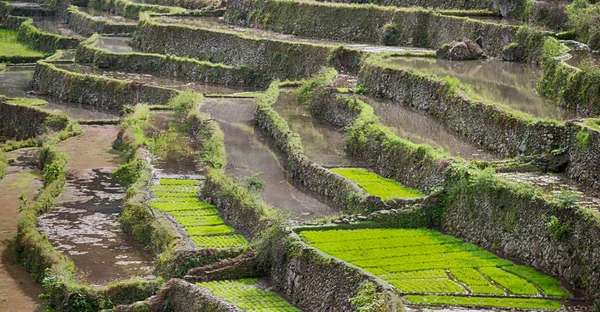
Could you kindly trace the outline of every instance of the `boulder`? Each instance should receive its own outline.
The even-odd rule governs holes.
[[[469,40],[463,42],[461,41],[453,42],[450,44],[446,44],[436,51],[436,58],[442,58],[452,60],[472,60],[479,59],[484,57],[482,48],[474,41]]]

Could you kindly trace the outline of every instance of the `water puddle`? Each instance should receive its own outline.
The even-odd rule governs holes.
[[[155,170],[157,175],[163,178],[174,178],[172,177],[191,179],[202,179],[198,174],[198,162],[199,156],[194,150],[189,136],[181,134],[173,129],[179,123],[173,112],[167,111],[153,111],[151,114],[151,122],[153,129],[147,134],[155,140],[166,140],[162,143],[154,144],[156,146],[151,157],[151,162]]]
[[[56,207],[53,211],[38,218],[39,229],[46,234],[53,245],[72,259],[81,278],[94,285],[103,285],[113,281],[135,276],[147,276],[153,262],[153,256],[143,248],[143,246],[132,237],[123,233],[116,219],[121,210],[122,200],[125,191],[111,179],[110,174],[118,164],[118,155],[113,152],[111,145],[117,134],[118,128],[114,126],[88,126],[80,136],[74,137],[59,143],[59,148],[67,153],[69,161],[66,168],[67,180],[63,191],[57,200]]]
[[[69,29],[67,25],[62,22],[62,20],[57,17],[51,16],[37,16],[33,18],[35,27],[42,31],[59,35],[67,36],[72,38],[81,39],[85,39],[85,37]]]
[[[115,37],[99,36],[93,46],[101,49],[105,49],[115,53],[129,53],[135,51],[130,45],[131,38],[125,37]]]
[[[409,47],[391,46],[368,44],[347,43],[338,41],[304,38],[288,34],[285,34],[272,31],[255,28],[248,28],[227,24],[223,18],[213,17],[163,17],[156,17],[156,22],[167,24],[180,24],[191,25],[204,28],[226,30],[238,32],[245,35],[255,36],[261,38],[310,43],[330,45],[335,46],[344,45],[345,47],[367,52],[375,53],[392,52],[396,53],[405,52],[427,52],[436,51],[430,49]]]
[[[43,185],[37,165],[38,157],[37,149],[20,149],[6,154],[10,161],[5,177],[0,182],[0,229],[0,311],[30,311],[37,310],[36,306],[40,305],[41,301],[38,297],[44,290],[32,280],[30,276],[14,259],[11,241],[16,235],[19,216],[18,209],[22,204],[18,197],[22,195],[29,200],[34,200],[39,190]]]
[[[286,120],[291,130],[299,134],[304,147],[304,153],[311,161],[324,166],[334,167],[335,166],[353,166],[352,160],[345,155],[345,147],[344,134],[331,126],[321,123],[315,119],[298,103],[296,94],[291,90],[282,90],[277,102],[274,103],[272,107],[280,116]]]
[[[253,99],[224,99],[208,98],[203,101],[202,111],[206,112],[216,119],[225,135],[225,142],[228,164],[225,171],[239,179],[244,179],[260,172],[259,178],[266,183],[262,192],[263,199],[269,204],[277,208],[291,219],[300,220],[307,220],[313,218],[335,215],[339,211],[329,206],[320,200],[290,183],[282,166],[278,155],[270,148],[269,144],[254,127],[254,117],[255,103]]]
[[[122,23],[126,23],[137,24],[136,20],[117,15],[112,14],[106,11],[98,10],[93,8],[85,7],[78,7],[79,10],[90,15],[94,16],[93,20],[109,20]]]
[[[468,160],[478,159],[490,161],[499,159],[498,157],[470,143],[463,138],[456,135],[451,132],[431,117],[408,107],[399,105],[395,105],[392,101],[370,97],[361,97],[360,99],[364,101],[372,107],[380,122],[385,125],[393,129],[398,136],[417,144],[427,144],[435,148],[447,151],[450,155],[461,157]]]
[[[541,75],[541,69],[521,63],[509,62],[504,62],[496,60],[456,61],[441,60],[429,58],[394,57],[387,60],[392,64],[426,74],[431,74],[441,77],[450,76],[458,78],[463,83],[468,85],[470,94],[477,99],[501,105],[541,118],[553,118],[559,120],[566,120],[576,118],[578,113],[560,107],[545,99],[536,92],[537,82]]]
[[[7,66],[4,71],[0,71],[0,94],[9,97],[23,97],[26,93],[26,92],[31,90],[31,85],[35,69],[35,66]]]
[[[600,197],[597,192],[592,189],[578,183],[562,175],[552,174],[526,173],[499,173],[495,175],[512,182],[517,182],[524,183],[540,187],[544,193],[555,196],[560,202],[564,202],[577,203],[584,207],[588,208],[597,212],[600,212]]]
[[[199,93],[208,94],[230,94],[256,90],[255,88],[245,87],[228,87],[221,85],[200,83],[180,81],[169,78],[164,78],[158,77],[148,74],[143,74],[127,72],[105,70],[91,66],[79,64],[70,64],[66,65],[56,64],[57,67],[70,71],[82,74],[95,75],[103,76],[109,78],[141,82],[147,85],[164,87],[179,90],[191,90]]]

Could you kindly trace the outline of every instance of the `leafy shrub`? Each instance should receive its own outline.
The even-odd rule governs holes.
[[[590,136],[589,132],[585,131],[579,131],[576,136],[576,139],[579,146],[583,148],[586,148],[590,146]]]
[[[355,306],[357,312],[381,312],[385,311],[385,300],[383,294],[378,292],[375,284],[369,281],[365,281],[359,286],[358,290],[358,294],[354,297],[350,299],[350,303]]]
[[[571,4],[566,7],[566,13],[569,19],[568,23],[571,29],[577,33],[577,39],[588,44],[592,49],[596,49],[600,48],[600,3],[591,4],[586,0],[574,0]]]
[[[548,229],[557,241],[565,241],[569,239],[571,235],[571,227],[569,222],[561,223],[559,219],[555,216],[551,216],[547,220],[546,225]]]
[[[392,22],[388,22],[383,26],[381,35],[380,39],[383,45],[397,45],[401,42],[402,36],[402,34],[397,25]]]

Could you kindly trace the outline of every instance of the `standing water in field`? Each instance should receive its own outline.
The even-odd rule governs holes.
[[[285,119],[291,130],[299,134],[303,144],[305,154],[311,161],[324,166],[351,166],[353,163],[351,159],[345,155],[345,148],[344,133],[328,125],[321,123],[310,115],[298,102],[296,95],[292,90],[282,90],[277,100],[272,107],[281,117]]]
[[[446,76],[456,77],[469,88],[468,93],[477,100],[510,108],[540,118],[553,118],[559,120],[565,120],[577,117],[577,113],[558,106],[537,93],[536,86],[541,74],[540,68],[520,63],[491,60],[461,61],[452,61],[420,57],[393,57],[386,61],[400,68],[413,70],[420,73],[437,75],[442,78]]]
[[[217,120],[221,129],[225,135],[225,144],[228,164],[225,171],[239,179],[247,178],[260,172],[259,178],[266,183],[262,193],[263,199],[269,204],[290,215],[294,219],[307,219],[333,215],[339,212],[315,197],[299,189],[289,181],[281,164],[279,156],[270,148],[268,143],[254,127],[254,121],[255,99],[224,99],[206,98],[202,104],[202,110]]]
[[[381,123],[391,128],[398,136],[417,144],[428,144],[437,149],[441,149],[446,151],[453,156],[458,156],[468,160],[478,159],[487,160],[497,160],[496,156],[468,142],[463,138],[456,135],[449,131],[432,117],[418,112],[408,107],[395,104],[391,101],[370,97],[361,97],[361,99],[372,107],[376,115]]]
[[[110,177],[110,173],[117,167],[119,157],[112,149],[111,145],[119,130],[114,126],[88,126],[81,135],[66,140],[58,144],[58,148],[66,152],[68,159],[66,170],[67,180],[63,191],[56,201],[56,208],[49,213],[43,215],[38,218],[40,230],[47,235],[53,245],[72,259],[80,276],[86,281],[95,285],[102,285],[113,281],[131,277],[147,275],[154,257],[149,253],[132,237],[123,233],[116,218],[121,211],[124,190]]]
[[[42,302],[38,297],[43,291],[41,287],[33,281],[29,275],[14,259],[11,241],[16,235],[19,216],[19,207],[23,204],[19,198],[22,195],[30,201],[34,200],[43,184],[41,180],[41,173],[37,168],[38,154],[36,149],[22,149],[7,153],[10,162],[5,176],[0,182],[0,216],[0,250],[1,255],[0,268],[0,311],[31,311]]]

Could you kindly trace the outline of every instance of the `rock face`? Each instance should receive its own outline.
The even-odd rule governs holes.
[[[446,44],[436,51],[436,58],[442,58],[452,60],[472,60],[479,59],[484,57],[482,48],[474,41],[469,40],[463,42],[461,41],[453,42],[450,44]]]

